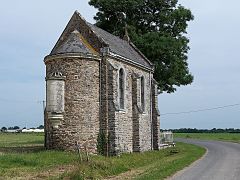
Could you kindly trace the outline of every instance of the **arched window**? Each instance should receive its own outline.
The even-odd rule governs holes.
[[[141,85],[140,89],[141,93],[140,91],[140,96],[141,98],[140,97],[141,101],[141,105],[143,112],[145,108],[145,85],[144,78],[142,75],[141,80]]]
[[[125,88],[124,81],[124,70],[121,68],[119,71],[119,101],[120,109],[124,109],[124,86]]]

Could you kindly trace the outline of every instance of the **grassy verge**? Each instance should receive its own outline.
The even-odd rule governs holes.
[[[45,151],[43,147],[43,142],[44,138],[43,134],[8,134],[0,133],[0,177],[7,179],[17,178],[22,179],[46,179],[50,177],[57,179],[102,179],[111,176],[113,180],[117,178],[124,179],[127,177],[131,179],[162,179],[175,173],[199,158],[204,154],[205,150],[202,148],[189,144],[177,143],[177,147],[162,150],[160,151],[156,151],[141,153],[124,154],[119,157],[112,157],[108,158],[100,156],[90,156],[90,161],[86,161],[80,162],[77,153],[73,153],[60,151]]]
[[[173,148],[170,148],[159,151],[141,153],[125,154],[119,157],[115,157],[107,158],[99,156],[93,156],[90,162],[86,162],[77,166],[77,168],[72,172],[64,175],[60,178],[69,177],[72,179],[100,179],[105,177],[114,176],[112,179],[116,179],[119,177],[115,176],[123,173],[119,179],[126,179],[126,177],[132,179],[163,179],[171,175],[189,165],[194,161],[198,159],[205,153],[205,149],[193,145],[181,143],[177,143],[177,146]]]
[[[191,138],[196,139],[211,140],[226,141],[240,143],[240,133],[176,133],[175,132],[174,137],[183,138]]]

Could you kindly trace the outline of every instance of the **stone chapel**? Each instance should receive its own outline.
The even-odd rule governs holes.
[[[92,153],[97,153],[98,137],[100,133],[104,134],[108,142],[105,149],[106,153],[113,155],[124,152],[139,152],[153,150],[158,150],[160,147],[160,117],[158,109],[158,94],[157,85],[153,77],[154,70],[154,66],[134,45],[127,37],[122,39],[107,32],[89,23],[77,12],[75,12],[66,27],[53,49],[49,55],[45,57],[44,62],[46,66],[46,106],[44,118],[45,130],[45,148],[50,149],[75,150],[77,146]]]

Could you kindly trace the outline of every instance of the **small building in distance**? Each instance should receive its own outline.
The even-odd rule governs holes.
[[[158,150],[160,147],[160,118],[158,108],[158,102],[157,98],[158,94],[157,85],[153,77],[154,65],[130,42],[129,38],[122,39],[111,34],[85,21],[83,17],[77,12],[75,12],[50,54],[46,56],[44,60],[46,67],[46,95],[45,126],[45,145],[47,149],[53,149],[74,150],[77,146],[92,153],[97,153],[97,147],[103,147],[105,154],[115,155],[122,152],[139,152],[151,150]]]
[[[21,132],[24,133],[44,133],[44,129],[22,129]]]

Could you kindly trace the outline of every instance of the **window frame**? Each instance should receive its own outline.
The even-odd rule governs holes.
[[[143,113],[145,110],[145,77],[142,75],[140,79],[140,103]]]
[[[121,67],[118,72],[118,98],[119,106],[119,110],[124,110],[125,108],[125,79],[126,75],[124,74],[126,74],[124,70],[125,69]]]

